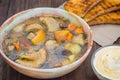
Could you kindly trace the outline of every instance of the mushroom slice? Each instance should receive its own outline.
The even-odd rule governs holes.
[[[59,46],[55,40],[48,40],[45,44],[45,45],[48,51],[49,50],[53,50]],[[51,45],[52,45],[52,46],[51,47]]]
[[[19,24],[21,25],[17,25],[13,30],[15,32],[22,32],[24,28],[25,24]]]
[[[39,61],[40,65],[44,64],[47,59],[48,53],[47,55],[47,51],[43,48],[42,48],[37,52],[40,54],[41,54],[39,58]]]
[[[44,18],[42,22],[48,27],[48,31],[51,32],[52,32],[56,31],[60,29],[59,24],[54,18],[50,17],[45,17],[47,18]]]
[[[32,40],[35,36],[35,34],[31,32],[27,35],[27,39]]]
[[[39,24],[30,24],[32,25],[28,25],[25,29],[26,32],[30,32],[30,31],[43,29],[43,27]]]
[[[45,49],[43,48],[41,49],[37,52],[34,51],[30,53],[25,54],[21,54],[19,58],[19,59],[16,60],[16,62],[22,65],[29,67],[37,68],[44,64],[47,59],[47,53]]]
[[[33,61],[37,59],[38,59],[40,54],[36,53],[37,52],[33,52],[31,53],[21,54],[19,55],[20,59],[25,59],[26,60]]]

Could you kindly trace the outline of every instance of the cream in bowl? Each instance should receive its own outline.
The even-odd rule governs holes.
[[[107,80],[105,79],[110,80],[120,80],[120,46],[112,45],[114,46],[109,46],[101,48],[96,52],[95,53],[92,57],[92,66],[94,71],[98,77],[99,78],[103,80]]]
[[[92,39],[92,34],[90,29],[86,22],[79,17],[72,13],[70,13],[64,10],[55,8],[34,8],[36,9],[31,9],[24,11],[21,12],[15,15],[10,18],[1,26],[0,33],[0,51],[3,58],[8,64],[18,71],[26,75],[36,78],[54,78],[59,77],[68,73],[72,71],[78,67],[85,60],[88,55],[90,50],[91,50],[93,40]]]

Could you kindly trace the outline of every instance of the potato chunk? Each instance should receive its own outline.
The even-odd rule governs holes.
[[[62,66],[65,66],[72,63],[70,61],[69,59],[64,59],[62,62]]]
[[[45,17],[47,18],[44,18],[42,22],[47,26],[49,32],[53,32],[59,30],[60,30],[59,24],[54,18],[50,17]]]
[[[55,40],[48,40],[45,44],[46,48],[49,50],[53,50],[57,47],[59,46]]]
[[[10,51],[14,50],[15,47],[13,45],[9,45],[7,48],[8,51]]]
[[[73,37],[72,42],[75,43],[79,44],[83,46],[85,42],[84,41],[83,34],[79,34],[79,35]]]
[[[78,44],[74,43],[69,43],[65,45],[65,49],[71,51],[73,55],[74,53],[75,55],[79,53],[81,50],[81,48]]]
[[[68,57],[71,62],[74,62],[76,59],[75,55],[71,55]]]

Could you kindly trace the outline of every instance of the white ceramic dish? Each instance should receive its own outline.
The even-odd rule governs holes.
[[[119,60],[120,52],[120,45],[112,45],[108,46],[102,47],[95,51],[92,56],[91,63],[92,67],[94,72],[100,80],[120,80],[119,73],[120,75],[120,68],[118,67],[120,67],[119,63],[120,59]]]

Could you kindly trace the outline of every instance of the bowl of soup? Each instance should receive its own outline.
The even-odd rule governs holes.
[[[7,20],[3,23],[0,29],[0,49],[1,55],[6,62],[12,67],[19,72],[28,76],[36,78],[44,78],[42,79],[50,78],[54,78],[62,76],[74,70],[78,67],[79,67],[82,62],[86,59],[89,54],[90,50],[91,50],[93,41],[92,36],[91,30],[88,24],[82,19],[76,15],[74,14],[61,9],[55,8],[33,8],[35,9],[31,9],[20,12],[14,15]]]

